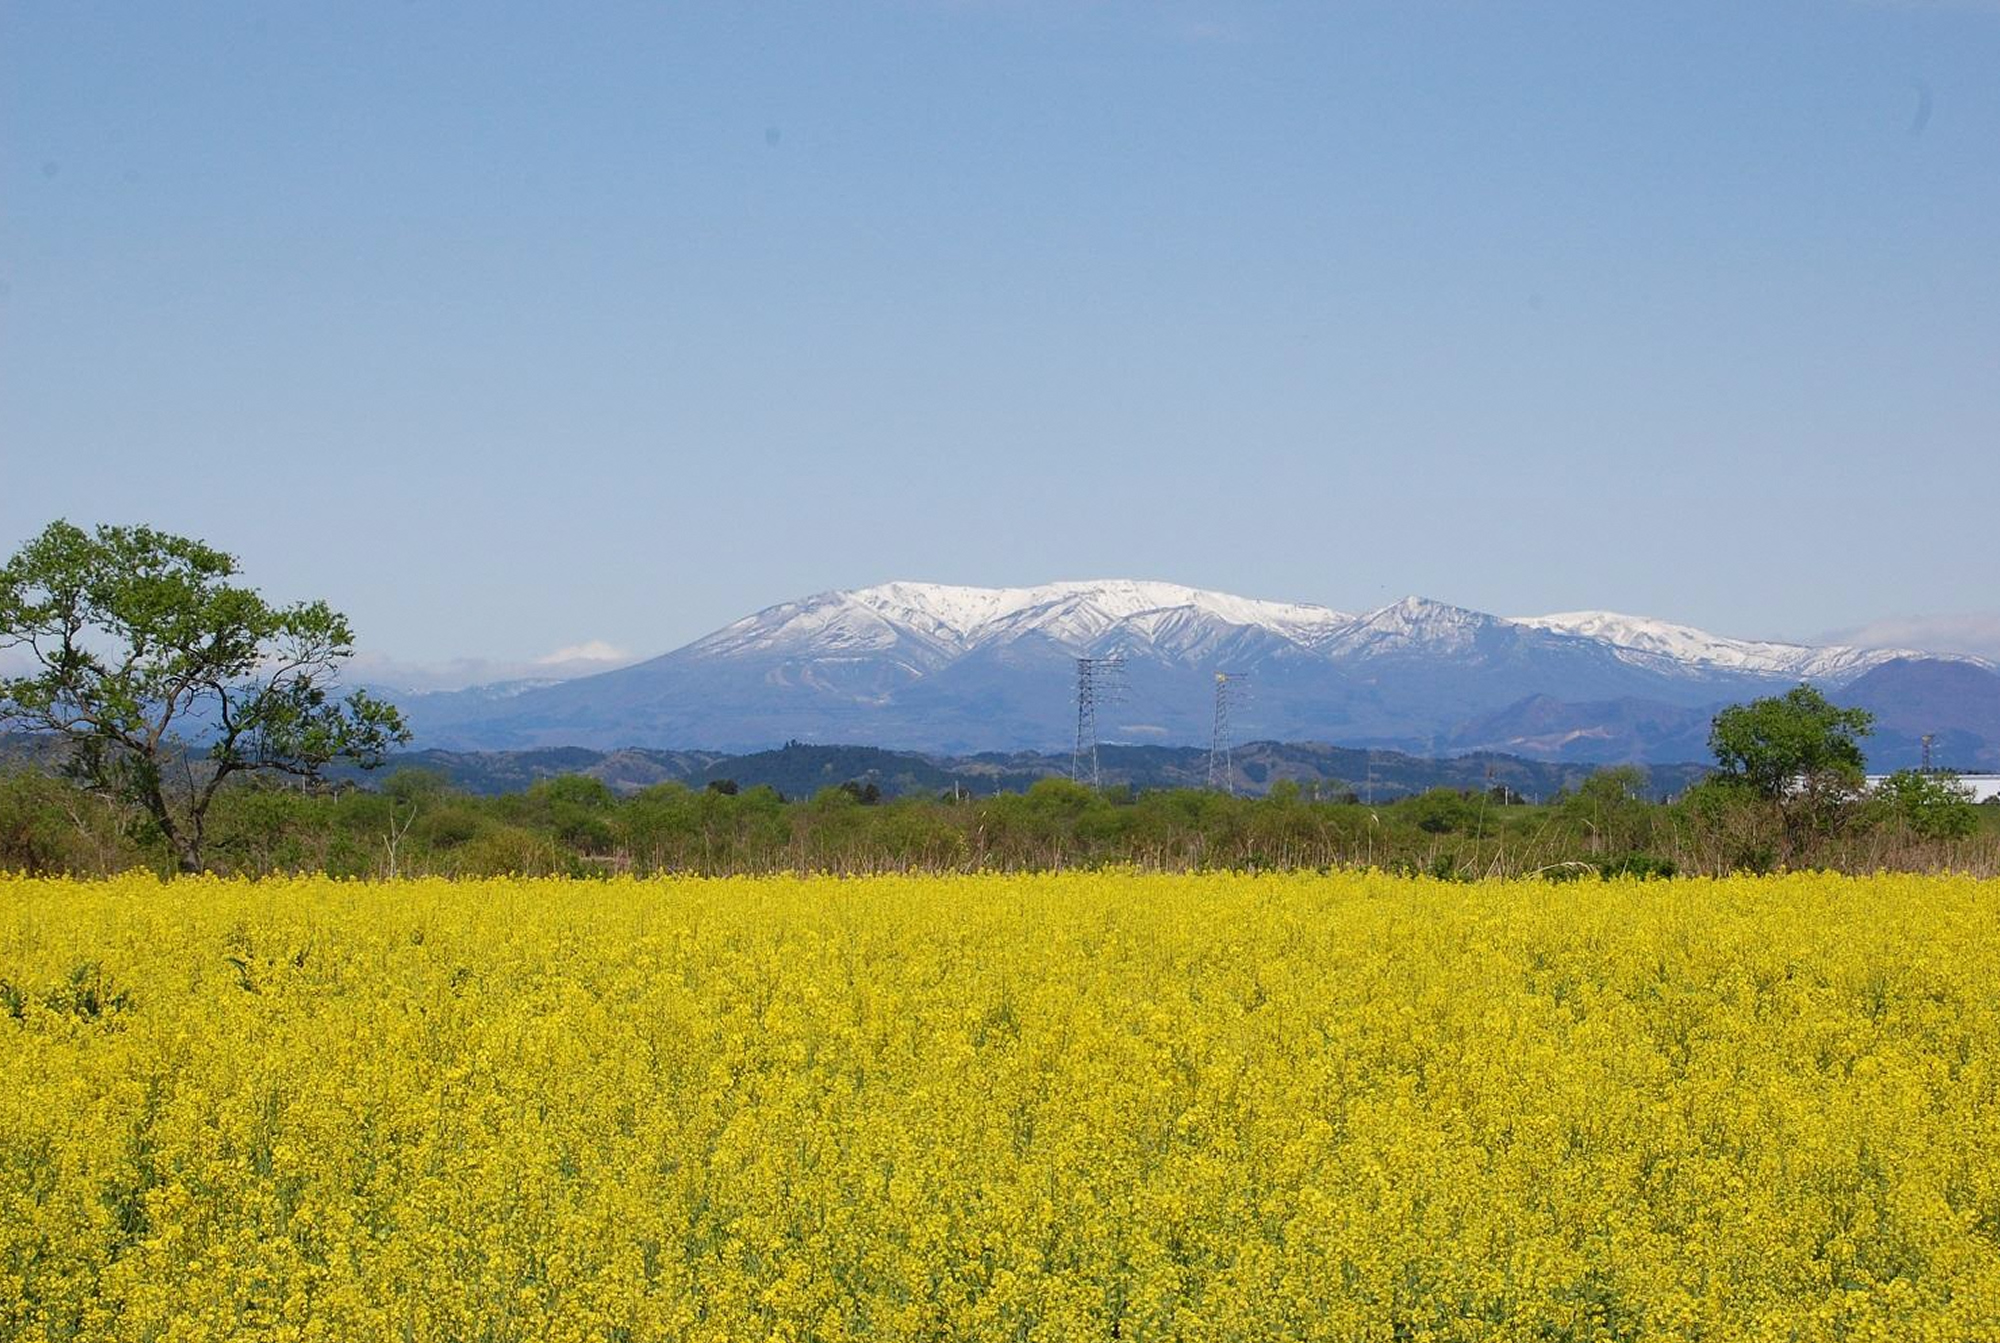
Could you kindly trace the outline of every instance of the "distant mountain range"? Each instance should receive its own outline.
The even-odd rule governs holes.
[[[1359,615],[1317,606],[1263,601],[1162,583],[1116,580],[994,590],[905,582],[815,596],[770,607],[661,657],[614,671],[557,683],[513,683],[445,693],[396,694],[426,749],[661,748],[746,752],[797,739],[950,754],[1060,750],[1074,738],[1076,657],[1119,657],[1122,668],[1097,716],[1104,741],[1182,746],[1210,740],[1216,672],[1238,674],[1230,716],[1236,738],[1329,743],[1439,755],[1485,751],[1579,763],[1703,760],[1708,724],[1717,708],[1806,681],[1877,714],[1882,727],[1869,747],[1874,768],[1915,764],[1927,732],[1939,763],[1968,768],[2000,765],[2000,672],[1980,660],[1913,650],[1821,647],[1732,639],[1661,621],[1596,611],[1508,619],[1414,596]]]

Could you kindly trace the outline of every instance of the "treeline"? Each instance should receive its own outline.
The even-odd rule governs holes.
[[[887,799],[857,782],[791,801],[769,787],[659,785],[622,797],[596,778],[566,775],[500,797],[462,793],[427,771],[399,770],[375,788],[301,789],[248,778],[221,789],[208,818],[206,866],[214,872],[253,875],[305,871],[352,877],[601,874],[1036,870],[1117,865],[1173,870],[1371,867],[1445,877],[1715,874],[1807,867],[1854,871],[1952,869],[2000,875],[2000,808],[1969,804],[1942,780],[1911,774],[1878,791],[1765,795],[1728,778],[1711,779],[1666,804],[1647,801],[1644,773],[1627,766],[1602,772],[1545,805],[1527,805],[1505,787],[1482,793],[1441,789],[1375,806],[1282,783],[1255,799],[1193,789],[1092,789],[1065,779],[1044,779],[1023,792],[980,797],[947,794]],[[173,872],[177,855],[143,810],[40,770],[0,774],[0,869],[99,876],[141,867]]]

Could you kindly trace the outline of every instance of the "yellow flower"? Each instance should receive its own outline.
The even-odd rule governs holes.
[[[2000,1335],[2000,886],[1961,878],[1792,876],[1719,881],[1453,884],[1372,874],[1259,876],[1102,874],[936,878],[413,882],[0,880],[0,1041],[0,1338],[678,1338],[1968,1339]]]

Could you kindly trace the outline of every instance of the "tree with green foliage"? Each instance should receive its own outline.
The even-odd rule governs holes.
[[[182,872],[202,870],[209,810],[225,781],[242,774],[280,774],[312,781],[336,759],[371,767],[410,735],[397,708],[358,691],[336,700],[339,670],[353,650],[347,619],[319,600],[278,607],[237,581],[237,560],[201,542],[145,527],[99,526],[93,533],[57,520],[0,567],[0,646],[26,658],[28,673],[0,679],[0,725],[55,737],[65,745],[69,770],[93,790],[138,805],[158,830]]]
[[[1890,775],[1874,788],[1874,796],[1913,834],[1924,839],[1955,839],[1970,835],[1978,826],[1978,812],[1969,792],[1952,775],[1914,770],[1902,770]]]
[[[1563,798],[1556,808],[1558,816],[1586,836],[1590,853],[1628,854],[1644,848],[1649,841],[1652,809],[1644,799],[1649,780],[1645,771],[1636,765],[1627,764],[1601,768],[1578,786],[1576,792]]]
[[[1782,822],[1788,855],[1815,837],[1837,832],[1852,812],[1864,780],[1865,758],[1858,740],[1873,731],[1873,715],[1862,709],[1837,707],[1814,687],[1802,684],[1781,696],[1768,697],[1725,709],[1714,718],[1709,743],[1719,765],[1715,783],[1724,791],[1743,792],[1775,809]]]
[[[1403,814],[1413,821],[1419,830],[1438,835],[1459,833],[1480,834],[1483,830],[1483,811],[1479,805],[1456,790],[1438,786],[1398,804]]]
[[[1713,720],[1709,743],[1722,777],[1752,789],[1758,796],[1775,801],[1797,794],[1800,789],[1833,786],[1857,788],[1863,780],[1865,759],[1858,740],[1872,732],[1873,715],[1862,709],[1837,707],[1815,688],[1802,684],[1785,694],[1723,709]]]
[[[524,798],[528,814],[540,823],[538,827],[552,832],[559,843],[572,850],[591,851],[608,844],[612,835],[610,817],[616,806],[616,796],[602,780],[585,775],[571,774],[540,780],[528,789]]]

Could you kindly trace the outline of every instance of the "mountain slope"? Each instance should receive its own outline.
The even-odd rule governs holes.
[[[1449,740],[1450,749],[1506,752],[1538,759],[1610,763],[1628,761],[1698,761],[1709,757],[1707,739],[1713,716],[1722,705],[1689,707],[1633,698],[1594,702],[1566,702],[1547,695],[1534,695],[1460,726]]]
[[[1882,664],[1845,687],[1834,697],[1845,705],[1867,709],[1876,716],[1875,733],[1865,742],[1872,769],[1914,768],[1923,762],[1922,736],[1933,735],[1932,760],[1936,766],[1968,771],[2000,768],[2000,674],[1971,662],[1897,658]]]

